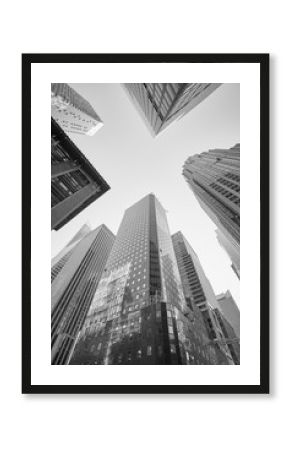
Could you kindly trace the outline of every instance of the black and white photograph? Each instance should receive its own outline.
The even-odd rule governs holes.
[[[40,2],[29,0],[25,2],[5,2],[2,7],[2,140],[2,248],[2,388],[1,448],[17,450],[137,450],[219,450],[272,449],[287,446],[290,387],[287,332],[290,312],[289,292],[289,181],[290,153],[288,148],[289,14],[287,2],[178,1],[61,1]]]
[[[34,295],[41,289],[43,305],[32,301],[31,344],[31,367],[36,378],[47,380],[40,385],[65,386],[101,387],[105,385],[108,390],[118,384],[128,389],[138,385],[161,392],[174,384],[184,389],[189,386],[220,387],[231,392],[238,386],[251,390],[260,385],[261,369],[266,380],[266,359],[262,360],[265,332],[261,334],[260,311],[260,157],[261,99],[268,91],[260,92],[260,78],[267,75],[263,54],[250,64],[231,63],[227,72],[219,61],[205,63],[195,54],[180,62],[164,54],[146,59],[123,56],[125,61],[115,61],[113,56],[91,55],[88,71],[83,57],[68,64],[69,54],[58,58],[51,55],[45,67],[28,55],[26,66],[31,71],[32,167],[32,263],[34,267]],[[38,173],[34,147],[41,126],[45,132],[47,150],[51,133],[50,164],[47,151],[41,162],[46,171]],[[41,252],[35,226],[42,221],[47,238]],[[35,203],[39,182],[46,186],[41,203]],[[45,98],[41,106],[47,119],[39,124],[39,95]],[[252,101],[251,113],[245,114],[247,95]],[[251,142],[251,168],[245,165]],[[251,266],[246,262],[252,248]],[[254,179],[250,189],[248,177]],[[41,264],[41,274],[35,276]]]
[[[53,83],[51,89],[51,215],[52,241],[51,292],[51,364],[169,364],[213,365],[218,364],[240,364],[240,314],[239,310],[240,246],[240,150],[239,120],[240,102],[239,84],[185,83],[77,84]]]

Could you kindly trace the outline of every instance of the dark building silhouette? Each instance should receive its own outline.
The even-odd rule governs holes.
[[[51,122],[51,228],[57,230],[63,226],[94,201],[111,188],[83,154],[69,138],[52,117]]]
[[[160,203],[153,194],[149,194],[138,202],[126,210],[103,275],[91,305],[87,318],[78,338],[70,364],[141,364],[145,365],[160,364],[216,364],[216,351],[207,345],[208,339],[204,326],[200,323],[199,312],[185,301],[165,212]]]
[[[175,121],[185,115],[210,95],[216,89],[221,85],[213,83],[132,83],[123,85],[129,94],[135,106],[140,113],[153,136],[157,135]]]
[[[232,261],[232,267],[239,278],[240,274],[240,144],[236,144],[235,146],[229,149],[216,149],[189,157],[185,162],[183,169],[183,174],[191,189],[194,193],[201,206],[209,216],[218,228],[217,235],[219,241],[228,254]]]
[[[199,323],[202,323],[208,336],[208,340],[207,345],[213,347],[216,353],[217,360],[216,364],[233,364],[231,353],[228,347],[224,342],[224,335],[221,327],[214,314],[213,309],[218,306],[215,294],[211,285],[202,267],[197,255],[182,233],[180,231],[172,235],[172,240],[178,267],[182,284],[183,292],[188,305],[193,309],[199,311]]]
[[[83,227],[64,249],[53,259],[52,270],[51,301],[51,360],[52,364],[59,365],[67,364],[69,360],[77,335],[83,324],[103,271],[114,242],[114,235],[104,224],[92,231]]]

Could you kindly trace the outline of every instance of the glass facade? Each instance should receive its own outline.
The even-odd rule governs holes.
[[[142,113],[152,133],[156,135],[168,126],[172,122],[184,115],[196,106],[214,91],[221,84],[207,83],[132,83],[124,85],[133,100],[135,104]]]
[[[51,284],[63,268],[69,259],[72,253],[72,250],[70,250],[59,259],[53,266],[51,270]]]
[[[212,364],[216,363],[214,351],[206,346],[206,336],[199,332],[194,313],[187,305],[183,294],[170,234],[164,209],[154,195],[150,194],[126,210],[104,272],[73,353],[70,364]]]
[[[161,84],[155,83],[148,84],[144,82],[144,86],[146,90],[149,100],[159,116],[161,120],[164,120],[170,111],[173,104],[179,93],[185,85],[176,83],[177,84],[165,83]]]
[[[68,363],[77,335],[83,324],[106,263],[114,241],[114,236],[106,226],[102,225],[95,230],[90,232],[78,242],[73,244],[73,248],[68,251],[52,268],[52,300],[51,323],[51,338],[52,364],[57,365],[63,365]]]

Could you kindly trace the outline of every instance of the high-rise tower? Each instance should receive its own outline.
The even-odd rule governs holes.
[[[52,283],[64,266],[68,260],[74,248],[79,241],[86,235],[92,231],[86,223],[67,244],[59,253],[52,258],[51,263],[51,283]]]
[[[208,334],[209,340],[208,345],[215,345],[215,350],[220,363],[232,364],[232,358],[228,347],[224,342],[225,337],[221,328],[213,312],[218,305],[214,291],[202,267],[198,257],[182,233],[179,231],[172,236],[172,240],[185,298],[189,306],[199,310]]]
[[[223,315],[233,328],[235,333],[239,338],[240,336],[240,313],[239,309],[232,296],[229,290],[217,296],[216,298],[218,305],[218,306],[221,311]]]
[[[111,188],[84,155],[70,139],[52,117],[51,119],[51,228],[57,230],[63,226],[104,193]]]
[[[134,104],[144,119],[146,124],[153,135],[156,136],[173,122],[182,117],[201,102],[220,86],[220,84],[214,83],[132,83],[123,85],[129,94]]]
[[[52,267],[51,304],[51,358],[52,364],[60,365],[68,363],[75,341],[75,339],[84,321],[114,242],[114,234],[104,225],[102,225],[91,232],[82,228],[61,253],[54,259],[54,263]]]
[[[208,338],[203,328],[195,325],[195,314],[187,305],[182,292],[181,283],[165,212],[160,203],[153,194],[149,194],[126,210],[103,275],[93,300],[86,320],[78,339],[70,364],[216,364],[216,354],[213,348],[207,346]]]
[[[240,280],[240,248],[239,244],[235,241],[229,232],[224,228],[223,231],[221,228],[216,230],[216,236],[218,241],[223,248],[224,249],[231,260],[232,263],[231,266],[234,272]]]
[[[216,308],[212,311],[223,333],[225,342],[226,342],[233,361],[235,365],[240,365],[240,340],[230,323],[227,320],[222,313],[220,309]]]
[[[90,104],[90,103],[79,94],[66,83],[51,83],[51,115],[55,120],[66,132],[71,133],[84,134],[92,137],[103,125],[102,121]]]
[[[219,149],[213,150],[192,156],[187,159],[183,168],[183,174],[191,189],[194,193],[201,206],[217,226],[219,239],[231,258],[233,264],[239,275],[240,221],[240,144],[236,144],[235,146],[227,150]]]

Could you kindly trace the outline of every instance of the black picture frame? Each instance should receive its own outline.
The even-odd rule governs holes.
[[[228,54],[223,54],[22,54],[22,61],[22,393],[43,394],[265,394],[269,393],[269,58],[269,54]],[[123,63],[250,63],[260,64],[260,218],[260,249],[261,266],[260,277],[260,384],[254,385],[129,385],[32,385],[31,380],[31,67],[32,63]]]

